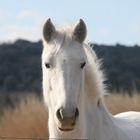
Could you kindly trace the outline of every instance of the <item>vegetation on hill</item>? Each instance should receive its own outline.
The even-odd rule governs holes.
[[[17,40],[15,43],[3,44],[0,45],[0,87],[0,91],[5,92],[10,92],[21,91],[25,93],[28,91],[40,92],[41,90],[41,55],[42,47],[41,42],[33,43],[23,40]]]
[[[115,46],[113,46],[97,45],[95,43],[94,48],[95,50],[99,57],[99,58],[103,58],[103,67],[105,70],[107,81],[106,80],[107,85],[110,85],[110,89],[113,90],[115,89],[118,92],[124,91],[128,91],[129,94],[132,94],[132,91],[135,89],[139,91],[140,91],[140,51],[140,47],[136,46],[138,45],[131,47],[133,46],[126,46],[118,44]]]
[[[3,93],[21,92],[28,93],[30,92],[41,93],[41,59],[42,45],[41,41],[35,43],[24,40],[19,39],[13,43],[4,43],[0,45],[0,92]],[[99,45],[95,44],[91,44],[96,52],[98,56],[98,57],[103,59],[103,68],[105,72],[107,78],[106,82],[105,82],[111,91],[116,90],[117,92],[122,91],[128,91],[130,95],[132,91],[134,89],[140,91],[140,47],[138,46],[129,47],[122,45],[118,44],[114,46]]]

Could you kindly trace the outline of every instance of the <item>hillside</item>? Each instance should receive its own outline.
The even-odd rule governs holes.
[[[0,45],[0,93],[6,93],[21,92],[28,93],[30,92],[41,93],[41,59],[42,45],[41,41],[34,43],[36,42],[30,42],[26,40],[18,40],[13,43],[4,43]],[[118,44],[114,46],[99,45],[95,44],[90,46],[94,46],[94,50],[95,50],[99,58],[102,58],[103,66],[107,79],[105,83],[106,83],[109,90],[116,90],[117,92],[122,91],[128,91],[130,95],[132,91],[132,90],[136,88],[139,92],[140,90],[140,47],[138,46],[125,46]]]
[[[109,88],[111,91],[114,90],[117,92],[123,92],[127,91],[130,94],[132,94],[133,90],[135,90],[140,91],[140,47],[136,45],[134,46],[126,46],[118,44],[115,45],[117,46],[114,46],[98,45],[94,44],[94,49],[96,52],[99,58],[103,59],[103,68],[105,72],[107,79],[106,83]]]

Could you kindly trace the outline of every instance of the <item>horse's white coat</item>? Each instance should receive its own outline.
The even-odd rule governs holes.
[[[106,93],[105,92],[103,82],[104,78],[101,70],[99,61],[93,51],[87,44],[78,42],[72,38],[72,33],[74,29],[71,28],[71,30],[64,29],[56,31],[58,32],[53,36],[52,40],[48,42],[43,38],[44,49],[43,47],[42,59],[43,81],[43,90],[45,103],[47,104],[49,116],[48,124],[49,126],[49,138],[62,139],[77,139],[100,140],[140,140],[140,113],[133,112],[129,112],[120,114],[113,116],[109,113],[104,104],[102,95]],[[56,111],[60,106],[64,106],[67,110],[67,116],[71,113],[72,108],[78,107],[79,111],[79,116],[73,131],[60,131],[57,126],[59,122],[56,117]],[[85,61],[86,65],[84,69],[80,69],[80,64]],[[49,69],[45,68],[45,63],[49,63],[51,65]]]

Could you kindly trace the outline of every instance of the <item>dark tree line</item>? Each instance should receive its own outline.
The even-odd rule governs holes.
[[[24,40],[17,40],[16,42],[12,43],[4,43],[0,45],[0,89],[1,93],[5,92],[9,93],[22,91],[22,92],[26,93],[32,92],[41,93],[41,59],[42,45],[41,41],[35,43]],[[140,91],[140,47],[138,46],[128,47],[118,44],[114,46],[99,45],[95,44],[94,45],[93,49],[97,52],[98,57],[103,59],[103,69],[105,69],[105,72],[107,76],[107,79],[105,83],[107,84],[110,90],[115,90],[119,91],[121,90],[128,91],[131,95],[131,93],[134,88]],[[90,45],[93,46],[93,44]]]
[[[40,92],[41,90],[41,61],[40,57],[41,57],[42,46],[40,41],[36,43],[32,43],[28,41],[22,40],[18,40],[14,43],[10,44],[1,44],[0,47],[0,91],[9,92],[22,91],[26,93],[27,92]]]
[[[115,90],[118,92],[126,91],[130,94],[132,94],[134,90],[140,91],[140,47],[136,45],[132,47],[133,46],[126,46],[118,44],[115,46],[108,46],[102,45],[92,44],[90,45],[94,46],[94,50],[95,50],[99,58],[103,59],[103,68],[105,71],[106,76],[107,78],[106,83],[108,86],[110,90]]]

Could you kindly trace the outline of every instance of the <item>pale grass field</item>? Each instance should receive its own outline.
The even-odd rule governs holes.
[[[131,97],[126,94],[122,95],[123,94],[116,94],[110,95],[105,97],[105,102],[107,106],[109,111],[113,114],[115,115],[116,114],[127,111],[140,111],[140,94],[136,93]]]
[[[48,137],[47,128],[47,111],[43,103],[38,98],[34,97],[29,97],[29,98],[21,102],[19,106],[13,111],[11,109],[5,110],[5,115],[1,118],[0,119],[0,137],[3,136],[10,137],[14,137],[31,138],[35,138],[39,137],[46,138]],[[13,138],[12,140],[14,140]]]
[[[13,111],[12,111],[9,109],[5,111],[5,115],[1,118],[0,119],[0,136],[15,137],[19,137],[26,138],[24,137],[37,138],[37,137],[44,138],[48,139],[47,124],[47,111],[43,104],[44,103],[38,100],[38,99],[34,97],[30,97],[25,101],[21,102],[21,104]],[[134,111],[140,111],[140,95],[136,94],[131,98],[129,96],[125,95],[126,96],[114,94],[105,97],[105,101],[108,107],[112,114],[120,113],[121,112],[133,110]]]

